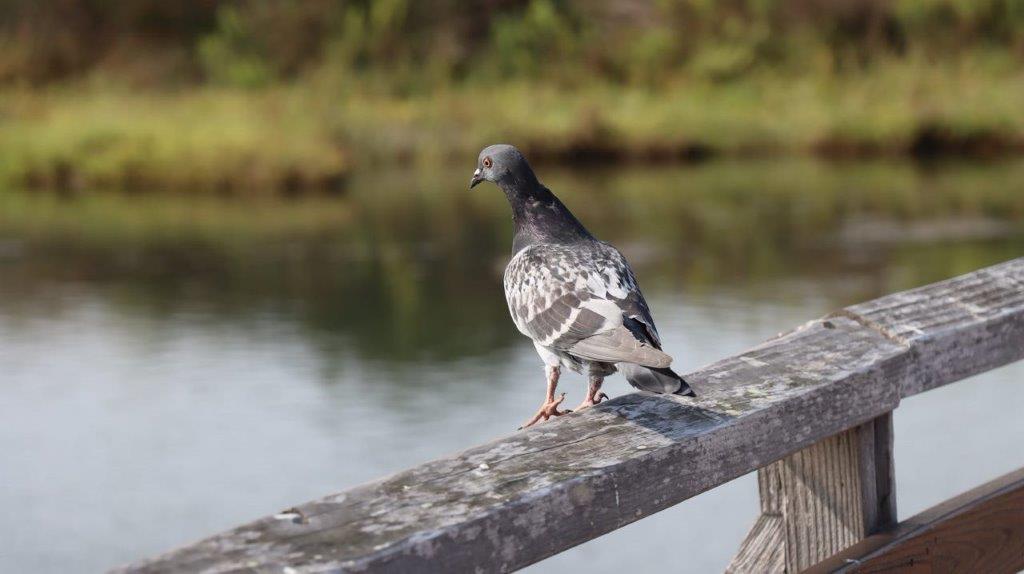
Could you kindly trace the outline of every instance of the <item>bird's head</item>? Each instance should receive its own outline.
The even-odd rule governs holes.
[[[470,190],[482,181],[488,181],[496,183],[503,181],[535,182],[536,180],[532,170],[524,157],[518,149],[511,145],[505,144],[496,144],[485,148],[479,153],[477,165],[470,182]]]

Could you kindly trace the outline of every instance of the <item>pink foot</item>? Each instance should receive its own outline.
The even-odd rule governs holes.
[[[563,415],[573,411],[567,410],[559,410],[558,407],[565,399],[565,393],[561,393],[558,399],[545,402],[533,417],[519,428],[522,429],[529,427],[541,421],[547,421],[549,418]]]
[[[600,403],[605,400],[609,398],[605,393],[599,392],[593,397],[589,397],[582,402],[575,410],[578,411],[585,409]]]

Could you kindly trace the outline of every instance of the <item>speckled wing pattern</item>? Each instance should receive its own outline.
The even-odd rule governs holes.
[[[673,359],[660,350],[661,343],[648,307],[638,287],[635,277],[621,253],[607,243],[595,242],[570,245],[540,244],[524,248],[512,258],[505,270],[504,288],[511,315],[518,329],[540,346],[560,351],[586,360],[611,363],[626,362],[656,368],[667,367]]]

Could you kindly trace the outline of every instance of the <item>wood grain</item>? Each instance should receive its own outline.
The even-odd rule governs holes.
[[[1024,570],[1024,469],[1020,469],[924,512],[902,523],[892,532],[871,537],[808,570],[810,574],[840,573],[851,574],[906,573],[959,574],[984,573],[988,574],[1015,573]]]
[[[762,513],[727,569],[730,574],[747,573],[754,574],[798,572],[846,548],[896,521],[893,497],[891,412],[874,420],[819,442],[758,471]],[[764,530],[769,523],[780,532],[776,539],[766,536]]]
[[[725,570],[726,574],[774,574],[786,572],[786,550],[785,527],[781,514],[761,513],[748,533],[739,551]]]
[[[854,307],[812,322],[744,353],[720,361],[686,376],[700,396],[693,398],[636,393],[325,498],[262,519],[155,558],[122,568],[122,572],[281,572],[286,566],[296,572],[399,572],[506,571],[519,568],[623,526],[895,409],[901,398],[1024,357],[1024,258],[978,272]]]
[[[782,488],[785,535],[786,572],[797,572],[822,560],[862,539],[866,536],[864,507],[869,504],[864,500],[867,490],[861,482],[859,436],[870,423],[823,440],[779,462]]]

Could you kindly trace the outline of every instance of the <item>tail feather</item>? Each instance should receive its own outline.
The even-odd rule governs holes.
[[[619,363],[618,369],[632,386],[641,390],[664,394],[677,394],[687,396],[697,396],[685,380],[669,368],[652,368],[630,363]]]

